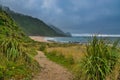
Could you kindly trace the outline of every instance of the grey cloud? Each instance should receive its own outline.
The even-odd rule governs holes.
[[[30,15],[36,17],[37,17],[41,19],[47,23],[50,23],[62,29],[62,30],[71,32],[76,33],[74,32],[79,33],[95,32],[99,31],[100,28],[102,30],[99,32],[103,32],[107,31],[108,27],[110,30],[110,32],[114,33],[116,31],[111,31],[112,29],[115,30],[117,29],[120,30],[118,27],[120,26],[120,9],[119,11],[120,5],[120,0],[18,0],[0,0],[0,4],[1,3],[4,5],[8,6],[12,9],[18,12]],[[102,31],[103,27],[102,29],[101,26],[104,27],[105,31]],[[90,31],[89,29],[90,27]],[[95,29],[92,29],[93,28]]]

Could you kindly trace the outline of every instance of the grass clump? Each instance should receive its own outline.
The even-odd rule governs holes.
[[[0,80],[31,80],[33,75],[35,75],[39,70],[40,72],[40,68],[38,63],[33,59],[33,55],[35,54],[35,50],[32,46],[31,48],[32,41],[31,43],[32,40],[26,36],[22,30],[20,29],[12,19],[5,11],[1,10],[0,11]]]
[[[0,61],[1,59],[0,66],[0,80],[3,80],[16,79],[14,80],[18,79],[16,80],[22,79],[29,78],[29,80],[31,80],[32,77],[31,76],[41,69],[39,69],[39,64],[34,60],[32,54],[30,54],[29,50],[27,46],[28,46],[28,44],[17,40],[18,39],[12,38],[8,38],[10,39],[3,39],[5,40],[0,39]]]
[[[56,51],[52,51],[50,52],[46,52],[45,55],[51,60],[63,66],[69,68],[67,69],[71,69],[72,65],[74,64],[74,60],[71,56],[66,58],[65,56],[60,53]]]
[[[46,49],[46,45],[41,45],[39,49],[41,51],[45,51]]]
[[[107,76],[111,74],[115,68],[115,67],[119,62],[118,63],[119,59],[119,55],[120,55],[118,50],[117,47],[117,43],[116,41],[113,45],[112,43],[111,46],[107,44],[106,45],[106,41],[102,39],[98,39],[97,37],[94,37],[91,43],[86,46],[87,51],[84,57],[81,59],[79,65],[78,63],[76,70],[77,68],[76,72],[77,76],[76,74],[76,79],[74,80],[106,80]],[[116,80],[115,77],[114,80]]]

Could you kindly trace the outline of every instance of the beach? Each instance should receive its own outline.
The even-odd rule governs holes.
[[[46,39],[45,41],[45,37],[41,36],[29,36],[30,38],[36,41],[41,42],[48,42]]]

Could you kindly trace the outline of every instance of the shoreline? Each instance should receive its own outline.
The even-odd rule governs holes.
[[[40,42],[50,42],[46,40],[44,36],[29,36],[32,40]]]
[[[52,43],[56,42],[54,43],[70,43],[81,44],[85,44],[89,42],[91,40],[92,40],[93,37],[53,37],[39,36],[29,36],[32,40],[40,42]],[[112,37],[108,37],[104,39],[111,41],[115,41],[119,39],[118,38]],[[102,37],[97,37],[100,38]],[[104,38],[103,36],[102,38]]]
[[[29,36],[32,40],[40,42],[53,43],[53,42],[58,43],[72,43],[79,44],[83,44],[80,42],[71,42],[73,41],[65,42],[57,42],[51,39],[46,39],[46,37],[42,36]]]

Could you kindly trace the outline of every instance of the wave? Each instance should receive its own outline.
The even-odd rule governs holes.
[[[72,34],[73,37],[90,37],[94,36],[103,37],[120,37],[120,34]]]

